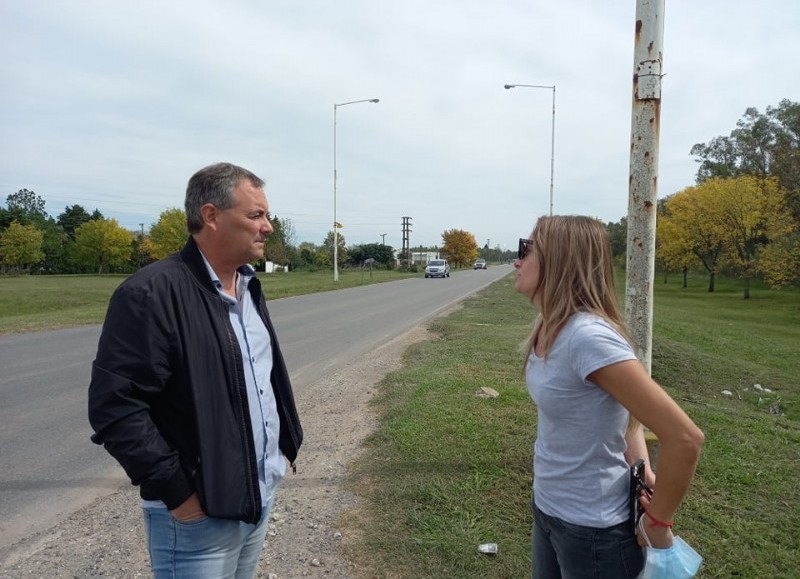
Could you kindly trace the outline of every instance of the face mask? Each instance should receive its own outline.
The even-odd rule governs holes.
[[[674,536],[672,546],[666,549],[652,548],[646,533],[642,533],[648,545],[645,552],[645,563],[638,579],[689,579],[695,576],[702,561],[702,557],[679,536]]]
[[[672,547],[662,549],[647,547],[645,554],[645,563],[639,579],[689,579],[695,576],[700,566],[702,558],[697,552],[678,536],[674,536]]]

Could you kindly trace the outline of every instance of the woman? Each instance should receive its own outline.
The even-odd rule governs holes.
[[[611,247],[604,225],[595,219],[579,216],[553,216],[540,218],[530,238],[520,240],[515,290],[529,298],[539,313],[529,340],[525,372],[528,389],[539,411],[534,463],[534,521],[532,559],[534,579],[635,578],[643,567],[643,548],[648,538],[653,547],[666,548],[672,544],[672,519],[691,482],[704,438],[699,428],[652,378],[636,357],[617,303]],[[645,460],[645,480],[654,491],[651,499],[644,495],[639,499],[645,511],[635,536],[630,520],[630,467],[639,457]],[[641,423],[654,432],[659,440],[658,481],[650,467]]]

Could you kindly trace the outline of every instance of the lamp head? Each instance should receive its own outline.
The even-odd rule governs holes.
[[[504,87],[506,89],[510,89],[515,87],[516,85],[509,84],[505,84]]]
[[[375,98],[377,99],[370,99],[369,102],[374,103],[378,103],[379,101],[379,99]]]

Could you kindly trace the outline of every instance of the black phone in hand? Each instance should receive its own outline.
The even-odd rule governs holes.
[[[630,522],[632,533],[635,534],[638,522],[643,513],[643,509],[639,500],[640,496],[643,490],[648,497],[652,497],[653,491],[645,482],[645,464],[643,459],[638,459],[630,468]]]

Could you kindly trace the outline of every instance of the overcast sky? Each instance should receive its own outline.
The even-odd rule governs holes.
[[[400,247],[402,216],[412,217],[411,245],[438,245],[444,229],[457,228],[473,232],[479,244],[511,249],[549,209],[552,101],[551,89],[502,88],[507,83],[556,86],[554,213],[581,213],[616,222],[627,213],[635,0],[136,0],[0,0],[0,202],[23,187],[37,192],[54,218],[72,203],[101,212],[133,230],[148,229],[165,209],[182,206],[187,179],[200,167],[222,160],[242,165],[264,178],[272,212],[293,221],[298,241],[322,242],[333,221],[333,104],[379,97],[380,102],[349,105],[337,108],[337,216],[348,244],[381,242]],[[800,101],[800,2],[796,1],[666,0],[659,178],[659,198],[693,185],[697,163],[688,153],[693,144],[729,134],[748,106],[763,111],[785,99]]]

